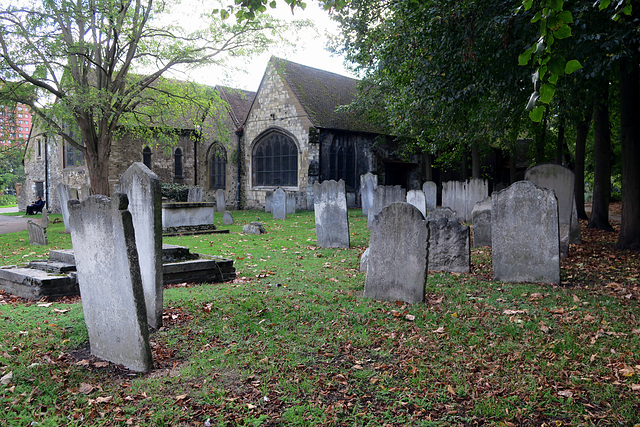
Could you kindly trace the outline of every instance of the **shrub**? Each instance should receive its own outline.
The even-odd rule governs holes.
[[[161,183],[161,189],[162,197],[178,202],[186,202],[188,198],[189,187],[185,185],[173,183]]]

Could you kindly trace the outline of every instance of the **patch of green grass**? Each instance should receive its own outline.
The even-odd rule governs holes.
[[[374,301],[362,296],[365,275],[359,271],[359,257],[369,241],[365,218],[350,210],[351,249],[322,249],[316,247],[313,212],[300,212],[280,222],[259,211],[234,212],[235,224],[228,226],[229,234],[167,237],[163,242],[187,246],[194,252],[232,257],[239,276],[234,282],[168,288],[164,291],[165,326],[150,335],[157,369],[151,373],[137,376],[112,365],[103,367],[86,355],[87,335],[80,304],[26,305],[21,303],[0,305],[0,376],[13,372],[13,379],[8,386],[0,386],[0,408],[8,414],[8,425],[25,425],[34,420],[42,425],[125,425],[129,419],[140,425],[226,425],[424,425],[481,424],[580,425],[615,423],[629,425],[638,422],[639,392],[634,389],[640,370],[637,301],[589,287],[499,283],[486,278],[491,268],[490,248],[476,249],[472,257],[476,274],[432,273],[428,278],[424,305]],[[24,233],[0,236],[4,265],[42,256],[50,249],[29,246]],[[70,248],[70,238],[61,223],[53,223],[48,234],[53,247]],[[241,235],[242,225],[260,218],[269,233],[261,236]]]

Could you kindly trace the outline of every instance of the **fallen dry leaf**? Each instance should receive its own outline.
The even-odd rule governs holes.
[[[562,390],[558,392],[558,395],[566,398],[570,398],[573,396],[573,392],[569,390]]]
[[[95,387],[87,383],[81,383],[81,385],[77,392],[79,392],[83,394],[89,394],[93,391]]]

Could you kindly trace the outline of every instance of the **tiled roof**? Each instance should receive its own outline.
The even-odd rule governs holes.
[[[337,107],[350,104],[355,98],[357,92],[356,85],[359,81],[352,78],[306,66],[272,56],[270,62],[290,86],[296,95],[315,127],[322,128],[362,132],[379,133],[375,126],[365,122],[353,114],[342,112],[336,112]]]

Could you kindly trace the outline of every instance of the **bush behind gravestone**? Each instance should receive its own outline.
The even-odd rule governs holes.
[[[161,183],[161,189],[162,197],[178,202],[185,202],[188,200],[189,186],[173,183]]]

